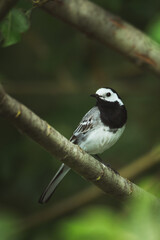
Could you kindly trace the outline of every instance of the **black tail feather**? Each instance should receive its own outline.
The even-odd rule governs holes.
[[[64,177],[68,172],[70,169],[69,167],[64,164],[62,164],[55,176],[54,176],[42,194],[39,200],[39,203],[43,204],[44,203],[45,203],[50,199],[57,187]]]

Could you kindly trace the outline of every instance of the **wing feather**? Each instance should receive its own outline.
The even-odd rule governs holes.
[[[93,107],[90,111],[87,112],[85,116],[84,116],[76,129],[73,133],[73,134],[70,139],[71,142],[77,144],[78,142],[78,138],[83,135],[85,134],[92,129],[95,125],[96,120],[97,118],[97,114],[94,113],[97,113],[97,107]]]

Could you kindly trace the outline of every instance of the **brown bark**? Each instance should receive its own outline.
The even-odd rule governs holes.
[[[116,198],[120,200],[125,199],[138,199],[144,197],[148,198],[156,204],[160,204],[158,200],[152,195],[146,192],[142,189],[137,186],[126,179],[117,174],[111,169],[101,163],[78,147],[78,146],[73,144],[69,141],[57,131],[53,128],[46,122],[40,118],[25,106],[14,99],[5,93],[4,89],[0,85],[0,116],[8,120],[13,124],[25,134],[38,143],[45,149],[70,167],[79,174],[97,186],[106,193],[111,195]]]
[[[159,75],[160,75],[160,45],[152,40],[146,35],[142,32],[126,22],[117,16],[112,14],[93,3],[89,1],[85,0],[56,0],[54,1],[49,1],[43,5],[43,9],[52,15],[72,25],[82,32],[86,34],[90,38],[97,40],[105,45],[110,46],[115,49],[128,58],[137,65],[146,69],[148,69]]]

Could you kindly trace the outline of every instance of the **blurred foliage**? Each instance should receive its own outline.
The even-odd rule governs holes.
[[[14,44],[20,41],[21,39],[21,33],[22,33],[28,30],[30,25],[28,20],[27,15],[23,14],[25,13],[19,9],[13,8],[8,14],[5,18],[0,24],[0,31],[2,35],[2,39],[1,40],[3,44],[1,45],[4,47],[6,47]]]
[[[87,240],[97,240],[95,239],[103,240],[107,239],[109,240],[113,240],[117,239],[122,240],[139,240],[144,239],[149,240],[153,239],[155,240],[159,240],[160,231],[159,226],[160,216],[160,212],[155,211],[153,206],[147,199],[139,200],[141,201],[133,202],[124,207],[122,212],[117,213],[117,211],[109,208],[105,206],[96,206],[85,209],[80,213],[75,216],[68,218],[64,219],[59,225],[58,230],[59,239],[63,239],[78,240],[82,239]]]
[[[153,39],[159,43],[160,43],[160,14],[157,15],[157,16],[153,18],[151,22],[148,26],[147,28],[147,32],[152,39]]]
[[[31,16],[31,28],[21,14],[31,9],[32,5],[28,1],[20,0],[12,11],[19,11],[14,15],[15,23],[11,22],[13,31],[9,33],[14,36],[22,32],[21,26],[24,25],[23,31],[29,29],[22,36],[22,40],[17,44],[0,49],[0,80],[10,94],[30,108],[68,138],[69,138],[83,115],[94,105],[94,101],[88,96],[101,86],[109,86],[115,88],[123,99],[128,110],[128,122],[125,132],[117,144],[102,155],[115,169],[127,164],[147,152],[155,145],[159,143],[160,124],[159,126],[160,113],[159,109],[160,101],[159,95],[160,83],[159,78],[139,69],[118,53],[88,38],[70,26],[56,19],[39,9],[34,9]],[[1,136],[0,141],[1,157],[0,180],[1,195],[0,200],[1,211],[0,220],[0,235],[2,239],[10,239],[12,231],[19,232],[16,221],[48,207],[39,205],[37,201],[43,189],[56,171],[60,164],[57,160],[53,158],[40,147],[22,134],[4,120],[0,118],[0,128]],[[132,203],[133,205],[126,204],[126,208],[116,201],[116,203],[105,196],[93,202],[93,208],[88,206],[84,210],[73,213],[51,222],[27,231],[21,232],[15,236],[15,240],[58,239],[100,239],[142,239],[157,239],[159,214],[157,214],[157,222],[150,213],[150,207],[145,203]],[[158,42],[160,41],[160,30],[159,26],[160,12],[160,2],[156,0],[129,1],[127,0],[103,1],[94,0],[95,3],[116,14],[148,34],[152,38]],[[50,206],[58,201],[79,191],[90,184],[71,171],[62,183],[48,205]],[[159,176],[159,169],[154,167],[135,181],[139,185],[139,180],[145,177],[149,178],[155,175]],[[160,181],[158,177],[155,185]]]
[[[117,239],[122,240],[139,240],[143,239],[150,240],[159,240],[160,230],[159,226],[160,216],[160,210],[148,199],[144,198],[136,201],[131,201],[123,203],[119,209],[114,208],[105,204],[100,204],[84,207],[82,211],[78,210],[73,214],[55,222],[51,223],[50,229],[48,226],[42,228],[38,228],[38,230],[35,237],[31,238],[32,234],[28,231],[24,231],[18,221],[18,217],[10,214],[1,214],[0,219],[0,233],[3,240],[14,239],[18,240],[23,239],[36,239],[40,240],[44,239],[48,240],[54,237],[58,240],[82,240],[80,239],[89,240],[98,240],[96,239],[103,240],[107,239],[109,240],[113,240]],[[156,193],[157,190],[155,186],[155,179],[146,179],[140,187],[146,188],[150,187],[151,183],[153,184],[152,191],[160,196],[160,194]]]
[[[14,238],[15,230],[16,232],[18,228],[17,223],[18,225],[17,216],[14,216],[16,215],[10,212],[8,214],[8,209],[5,213],[4,209],[1,213],[0,218],[0,233],[1,239],[6,240],[10,239],[14,240],[14,239],[16,240],[18,237],[18,235],[17,232]]]

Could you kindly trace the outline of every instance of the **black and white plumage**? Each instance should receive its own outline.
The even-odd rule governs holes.
[[[116,143],[122,134],[124,130],[127,119],[127,112],[125,107],[121,99],[114,89],[110,88],[101,88],[96,91],[96,93],[91,95],[92,97],[96,98],[96,105],[88,111],[82,119],[75,131],[70,139],[71,142],[80,146],[83,150],[92,155],[96,155],[102,153]],[[64,164],[62,164],[60,168],[47,187],[44,192],[41,196],[39,202],[43,203],[47,202],[52,195],[58,185],[70,169],[69,167]]]

